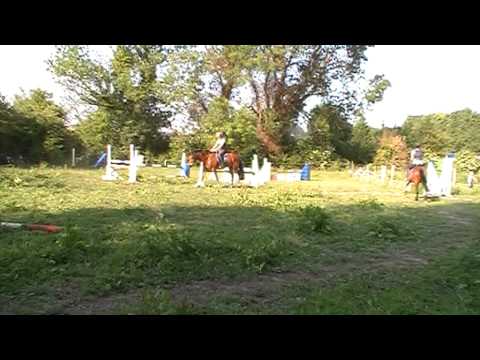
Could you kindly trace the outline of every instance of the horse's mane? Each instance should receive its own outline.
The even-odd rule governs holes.
[[[197,150],[193,150],[192,153],[201,153],[208,152],[208,150],[204,149],[195,149]]]

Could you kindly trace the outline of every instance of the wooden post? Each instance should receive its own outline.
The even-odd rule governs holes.
[[[72,148],[72,167],[75,167],[75,148]]]

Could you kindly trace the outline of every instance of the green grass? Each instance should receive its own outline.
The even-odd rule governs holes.
[[[286,183],[274,182],[257,189],[241,187],[230,188],[211,183],[204,189],[194,188],[196,173],[187,181],[175,177],[176,169],[140,169],[138,184],[100,181],[102,170],[28,169],[0,168],[0,221],[32,223],[52,223],[66,228],[61,234],[46,234],[17,230],[0,229],[0,313],[51,313],[81,311],[83,305],[113,299],[106,312],[135,313],[415,313],[473,313],[480,310],[476,301],[462,302],[450,287],[433,286],[447,277],[451,283],[468,284],[460,290],[466,300],[476,296],[476,260],[480,219],[480,191],[458,185],[455,198],[415,202],[413,194],[403,195],[401,180],[390,186],[336,172],[314,172],[311,182]],[[425,259],[425,264],[403,261],[406,255]],[[128,306],[123,303],[124,294],[137,294]],[[378,266],[386,257],[389,262],[388,268]],[[278,284],[268,280],[278,273]]]

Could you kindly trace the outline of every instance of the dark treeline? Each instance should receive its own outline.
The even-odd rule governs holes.
[[[418,142],[424,145],[428,157],[436,159],[453,150],[458,153],[462,168],[475,166],[475,154],[480,151],[480,115],[469,110],[463,110],[450,114],[409,117],[400,129],[374,129],[366,124],[364,113],[381,100],[391,83],[380,74],[369,80],[364,79],[363,66],[366,61],[366,46],[315,45],[303,46],[169,46],[129,45],[115,47],[111,59],[105,63],[92,55],[89,46],[60,46],[50,60],[48,67],[69,96],[69,108],[87,108],[87,115],[78,117],[67,127],[66,110],[54,102],[51,95],[39,89],[17,96],[10,104],[0,97],[0,161],[30,164],[43,162],[59,165],[69,161],[72,147],[90,165],[107,144],[112,144],[115,156],[128,156],[128,143],[134,143],[149,161],[178,160],[182,151],[210,146],[216,131],[223,130],[228,134],[230,146],[240,151],[243,157],[248,158],[254,153],[269,157],[276,165],[298,166],[307,161],[318,167],[342,166],[352,161],[358,164],[377,163],[406,164],[409,148]],[[316,97],[321,104],[305,112],[306,100]]]

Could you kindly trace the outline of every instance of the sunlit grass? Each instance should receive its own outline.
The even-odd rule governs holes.
[[[274,271],[312,271],[326,264],[334,264],[349,254],[374,254],[403,247],[418,251],[435,247],[435,242],[444,243],[449,236],[458,238],[459,244],[474,241],[478,228],[473,219],[479,218],[480,191],[458,184],[456,197],[432,202],[423,201],[415,202],[413,194],[403,194],[401,178],[391,185],[372,180],[353,178],[347,173],[333,172],[313,172],[312,181],[291,183],[273,182],[257,189],[240,186],[232,188],[209,182],[207,188],[195,189],[196,168],[189,180],[179,179],[177,169],[142,168],[139,172],[139,183],[101,181],[102,170],[0,168],[0,221],[30,223],[49,223],[64,227],[64,233],[48,235],[17,230],[0,229],[0,310],[42,312],[47,301],[55,302],[62,293],[74,293],[77,298],[118,294],[135,289],[185,283],[190,281],[247,278]],[[295,307],[299,312],[324,311],[306,301],[305,306]],[[147,307],[153,309],[156,296],[149,296]]]

